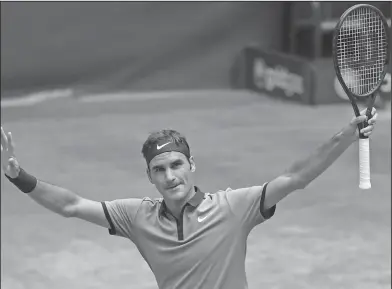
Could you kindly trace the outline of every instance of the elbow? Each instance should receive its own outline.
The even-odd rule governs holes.
[[[72,210],[68,208],[64,208],[64,209],[57,213],[60,213],[58,214],[65,218],[71,218],[75,216],[75,214]]]
[[[67,218],[71,218],[76,217],[77,212],[76,211],[76,205],[74,204],[70,204],[63,208],[59,214],[63,217]]]
[[[77,196],[77,197],[63,207],[61,211],[61,215],[66,218],[73,218],[78,217],[78,209],[82,200],[82,198],[81,198]]]
[[[295,172],[289,171],[284,174],[285,178],[289,181],[288,183],[290,187],[290,191],[293,191],[303,189],[309,184],[309,182],[304,174],[300,172]]]

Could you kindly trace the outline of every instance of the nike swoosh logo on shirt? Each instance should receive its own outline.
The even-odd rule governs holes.
[[[199,221],[197,222],[202,222],[208,217],[213,214],[211,213],[203,217],[201,217],[199,216],[197,220]]]
[[[167,142],[169,143],[166,143],[160,146],[161,145],[157,145],[157,149],[159,150],[170,143],[172,142]]]

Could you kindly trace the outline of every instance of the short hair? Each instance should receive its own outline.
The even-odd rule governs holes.
[[[148,153],[151,148],[159,143],[164,142],[173,142],[178,145],[181,143],[186,145],[190,154],[190,148],[185,136],[177,131],[170,129],[163,129],[163,130],[152,132],[144,143],[142,149],[142,154],[146,161],[147,161]]]

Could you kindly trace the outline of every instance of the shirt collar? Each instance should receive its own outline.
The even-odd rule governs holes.
[[[196,186],[195,187],[195,193],[194,195],[187,203],[195,208],[203,201],[204,197],[205,194]],[[159,214],[161,215],[167,211],[168,211],[164,200],[163,199],[159,210]]]

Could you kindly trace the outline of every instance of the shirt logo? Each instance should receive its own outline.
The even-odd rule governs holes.
[[[160,146],[161,145],[157,145],[157,149],[159,150],[170,143],[172,142],[168,142],[164,144]]]
[[[199,216],[197,220],[199,221],[197,222],[202,222],[208,217],[212,215],[212,213],[211,213],[203,217],[201,217]]]

